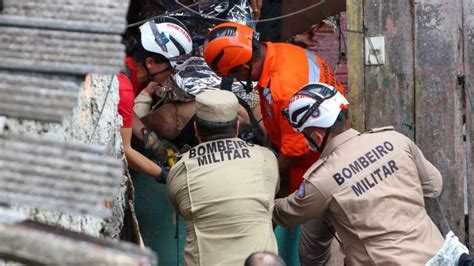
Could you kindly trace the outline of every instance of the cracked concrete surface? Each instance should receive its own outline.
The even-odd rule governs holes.
[[[114,76],[106,75],[88,75],[80,86],[79,95],[76,106],[70,114],[66,114],[61,124],[10,118],[6,119],[6,130],[12,133],[30,136],[41,136],[58,141],[76,142],[105,147],[107,154],[122,159],[121,142],[119,131],[122,122],[120,116],[117,115],[118,91],[118,82]],[[125,192],[125,177],[123,177],[122,184],[119,192],[116,196],[113,209],[113,217],[106,219],[99,219],[91,216],[75,215],[23,207],[13,207],[28,215],[33,220],[94,236],[103,236],[117,238],[123,225],[124,210],[125,202],[124,198]]]

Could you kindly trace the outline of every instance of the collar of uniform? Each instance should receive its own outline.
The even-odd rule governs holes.
[[[268,87],[274,67],[276,54],[274,45],[270,42],[266,42],[262,44],[265,45],[266,49],[266,53],[263,65],[262,73],[258,82],[258,86],[262,87],[263,88],[268,88]]]
[[[326,157],[331,153],[339,146],[349,140],[361,134],[361,133],[351,128],[336,136],[329,141],[321,154],[320,158],[324,158]]]

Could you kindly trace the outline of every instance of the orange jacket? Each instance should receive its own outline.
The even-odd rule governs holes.
[[[336,79],[328,65],[318,56],[313,52],[291,44],[281,43],[272,43],[268,42],[263,44],[267,49],[262,72],[257,87],[260,97],[260,104],[263,117],[263,121],[269,135],[270,140],[274,146],[278,148],[281,154],[291,157],[295,157],[303,155],[310,152],[310,156],[304,160],[300,161],[289,169],[289,174],[290,178],[289,185],[290,192],[295,191],[299,187],[304,173],[318,158],[320,154],[310,151],[302,134],[298,133],[292,129],[290,125],[281,112],[281,110],[288,107],[289,99],[293,95],[303,86],[311,82],[320,82],[329,84],[333,86],[345,95],[344,88]]]

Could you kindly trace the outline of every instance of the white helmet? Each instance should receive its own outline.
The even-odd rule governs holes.
[[[333,125],[342,109],[347,109],[348,103],[345,97],[332,86],[322,83],[311,83],[304,86],[295,94],[291,97],[288,108],[283,111],[289,122],[296,131],[301,132],[308,127],[330,128]]]
[[[144,49],[150,52],[161,54],[167,58],[174,69],[180,70],[188,57],[189,57],[192,50],[192,41],[189,32],[183,23],[176,19],[171,17],[160,17],[156,19],[146,22],[139,27],[141,35],[141,43]]]

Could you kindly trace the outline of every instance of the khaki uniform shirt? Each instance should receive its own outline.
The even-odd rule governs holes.
[[[431,197],[433,189],[439,194],[442,188],[442,179],[439,171],[420,154],[427,171],[433,182],[431,187],[429,180],[423,180],[418,173],[409,139],[403,135],[394,131],[391,126],[372,130],[362,135],[352,128],[336,136],[327,144],[320,158],[306,173],[303,182],[298,191],[286,198],[276,200],[273,219],[279,224],[285,226],[292,226],[314,217],[321,217],[324,213],[328,214],[342,240],[347,265],[424,265],[443,245],[443,237],[426,212],[423,197]]]
[[[277,190],[279,178],[277,160],[275,156],[269,149],[254,145],[237,138],[227,138],[203,143],[186,152],[170,171],[167,182],[169,196],[175,207],[184,218],[187,230],[187,235],[185,251],[185,265],[242,265],[249,254],[256,251],[268,250],[277,253],[277,245],[272,226],[272,212],[274,204],[274,197]]]

